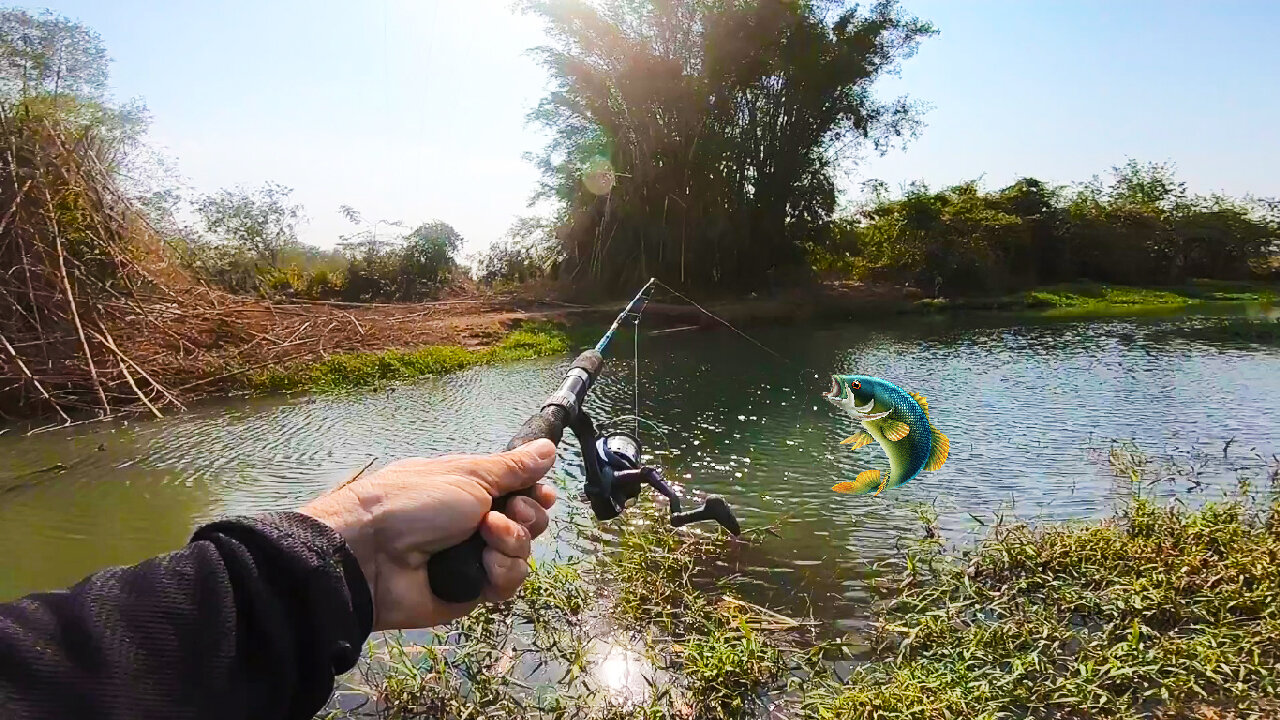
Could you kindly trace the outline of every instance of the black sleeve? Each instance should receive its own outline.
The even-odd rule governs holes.
[[[0,718],[215,718],[219,720],[309,718],[321,709],[332,691],[335,675],[353,668],[372,626],[372,604],[368,586],[355,559],[339,535],[320,522],[296,512],[221,521],[200,528],[185,549],[126,568],[112,568],[91,576],[67,591],[39,594],[0,606]]]

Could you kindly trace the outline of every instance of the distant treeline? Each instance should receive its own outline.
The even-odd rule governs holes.
[[[1280,201],[1191,194],[1169,164],[1129,162],[1104,179],[1096,178],[1074,187],[1061,187],[1028,177],[996,191],[985,191],[974,181],[935,191],[919,183],[893,198],[883,185],[873,188],[872,197],[862,208],[834,222],[829,235],[809,244],[811,264],[819,270],[915,286],[931,294],[1000,293],[1045,284],[1081,280],[1140,285],[1168,285],[1194,278],[1230,280],[1277,276],[1276,256],[1280,253]]]

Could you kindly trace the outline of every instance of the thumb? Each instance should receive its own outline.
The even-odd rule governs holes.
[[[496,496],[505,495],[531,486],[547,474],[554,463],[556,452],[555,446],[550,440],[543,438],[531,442],[512,450],[478,458],[475,467],[478,478],[486,485],[492,495]]]

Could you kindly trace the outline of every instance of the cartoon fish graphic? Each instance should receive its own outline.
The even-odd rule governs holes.
[[[874,469],[860,472],[853,481],[840,482],[833,486],[834,491],[847,494],[864,494],[874,489],[876,496],[885,489],[897,487],[915,478],[923,471],[935,471],[942,467],[949,455],[949,439],[930,424],[927,401],[924,396],[907,391],[884,379],[862,375],[832,375],[833,387],[823,397],[861,422],[863,430],[841,442],[856,450],[874,441],[882,445],[890,464],[890,474],[882,479],[882,471]]]

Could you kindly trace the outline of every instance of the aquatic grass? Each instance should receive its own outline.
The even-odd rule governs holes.
[[[1066,285],[1053,286],[1030,291],[1025,294],[1025,303],[1028,308],[1083,309],[1099,306],[1134,306],[1183,305],[1195,302],[1196,298],[1167,290],[1110,285],[1077,283]]]
[[[673,529],[660,520],[666,508],[644,501],[611,529],[617,531],[601,555],[568,563],[536,563],[516,599],[496,609],[483,609],[431,635],[423,646],[406,645],[402,635],[390,635],[372,651],[362,673],[364,686],[375,701],[367,711],[384,718],[537,718],[597,720],[648,718],[655,720],[739,720],[756,717],[770,695],[793,689],[795,670],[820,674],[818,644],[807,641],[810,626],[739,600],[717,582],[701,588],[697,580],[708,554],[719,550],[726,536]],[[620,648],[642,659],[643,683],[622,694],[598,675],[602,648]]]
[[[873,655],[840,678],[829,661],[849,657],[841,643],[821,643],[813,626],[736,598],[733,578],[718,578],[710,559],[724,552],[724,533],[670,528],[664,521],[665,506],[646,496],[622,518],[599,529],[600,553],[574,562],[538,563],[515,601],[495,609],[484,609],[434,634],[428,647],[391,652],[382,679],[369,684],[382,717],[741,720],[768,716],[833,720],[851,718],[1056,718],[1275,717],[1280,711],[1280,511],[1268,492],[1242,483],[1237,494],[1192,509],[1178,503],[1162,505],[1142,495],[1143,488],[1171,473],[1132,443],[1113,443],[1106,456],[1118,478],[1127,479],[1120,509],[1109,520],[1037,527],[998,523],[984,540],[964,551],[949,550],[936,528],[938,513],[925,504],[916,509],[926,532],[907,550],[895,594],[882,615]],[[601,647],[639,653],[643,679],[622,696],[602,673]]]
[[[1201,281],[1192,284],[1170,287],[1138,287],[1087,282],[1069,283],[1041,287],[1020,293],[996,297],[928,298],[912,302],[913,309],[928,312],[956,310],[1004,311],[1037,310],[1046,314],[1084,317],[1133,314],[1137,312],[1176,312],[1187,306],[1210,302],[1270,302],[1275,300],[1279,289],[1274,284],[1242,282],[1234,283]]]
[[[1207,504],[1195,511],[1135,496],[1118,516],[1106,522],[1034,528],[1023,525],[999,527],[974,550],[953,557],[931,542],[917,549],[900,596],[891,604],[881,627],[880,661],[859,667],[845,683],[820,683],[806,695],[803,711],[809,718],[1003,718],[1007,717],[1126,718],[1178,716],[1217,717],[1275,712],[1280,693],[1280,506],[1257,504],[1243,497]],[[1141,468],[1144,458],[1121,454],[1117,469]]]
[[[476,351],[458,346],[429,346],[413,350],[389,350],[378,352],[338,354],[319,361],[267,369],[248,375],[245,382],[249,390],[260,392],[288,392],[299,391],[334,392],[352,389],[378,387],[391,383],[425,376],[446,374],[478,365],[500,363],[564,353],[570,348],[564,330],[546,323],[525,325],[510,332],[495,346]]]

